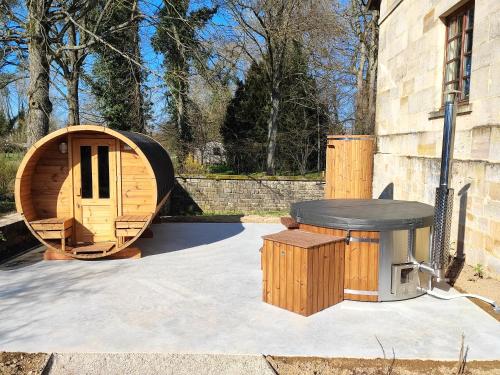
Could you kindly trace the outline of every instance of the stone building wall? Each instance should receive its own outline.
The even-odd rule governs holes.
[[[373,184],[374,196],[378,197],[388,186],[393,187],[393,198],[415,200],[433,204],[435,189],[438,185],[443,121],[441,106],[445,37],[446,30],[443,18],[468,1],[454,0],[381,0],[378,90],[376,123],[377,145]],[[482,263],[500,273],[500,0],[476,0],[472,57],[471,87],[469,104],[460,106],[456,126],[454,158],[451,184],[455,191],[452,239],[454,247],[466,254],[466,261],[470,264]]]
[[[289,210],[291,203],[299,201],[322,199],[324,194],[324,185],[323,181],[276,179],[278,180],[256,179],[216,179],[201,177],[177,177],[175,186],[168,210],[172,214],[179,214],[210,211],[225,212],[256,212]]]

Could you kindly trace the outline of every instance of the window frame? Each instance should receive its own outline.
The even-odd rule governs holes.
[[[475,1],[471,0],[445,17],[444,21],[446,29],[445,35],[444,52],[443,77],[442,81],[441,96],[442,107],[444,107],[445,101],[445,93],[446,87],[450,84],[458,81],[458,86],[457,90],[461,92],[458,97],[457,103],[462,104],[466,104],[469,102],[470,94],[470,83],[472,74],[468,75],[469,81],[469,93],[465,98],[463,94],[464,84],[464,79],[468,77],[464,75],[465,71],[464,66],[466,56],[470,56],[472,61],[473,43],[470,52],[465,52],[465,41],[467,33],[471,30],[472,38],[474,38],[474,22],[471,28],[467,28],[469,17],[468,13],[470,9],[474,9],[474,16],[475,14]],[[458,59],[456,58],[448,59],[448,48],[451,42],[459,37],[461,38],[459,62],[459,73],[457,78],[446,82],[446,76],[448,64]],[[462,27],[461,32],[450,39],[449,37],[451,22],[457,17],[461,17]]]

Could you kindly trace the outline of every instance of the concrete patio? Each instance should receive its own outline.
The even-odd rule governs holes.
[[[256,355],[260,354],[337,357],[382,357],[379,339],[389,356],[393,347],[397,358],[444,359],[454,360],[458,358],[461,335],[465,334],[466,343],[470,348],[468,359],[500,359],[500,324],[467,299],[443,301],[426,296],[402,302],[370,303],[347,301],[307,318],[289,312],[261,302],[260,236],[281,230],[283,226],[276,224],[194,224],[170,223],[153,226],[154,238],[141,240],[136,244],[143,249],[143,259],[86,262],[80,261],[42,261],[40,249],[0,266],[0,351],[82,352],[140,352]]]

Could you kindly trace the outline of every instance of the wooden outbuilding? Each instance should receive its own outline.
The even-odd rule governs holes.
[[[373,164],[373,157],[375,149],[375,137],[371,135],[330,135],[327,137],[325,189],[325,198],[330,199],[372,199]]]
[[[132,245],[150,225],[153,219],[168,198],[174,185],[174,174],[172,162],[166,150],[155,140],[143,134],[113,130],[102,126],[79,125],[64,128],[51,133],[33,145],[26,154],[17,172],[15,188],[16,207],[35,237],[52,251],[75,258],[84,259],[105,257],[116,253]]]

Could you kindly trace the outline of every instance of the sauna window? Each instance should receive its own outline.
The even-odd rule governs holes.
[[[109,168],[109,146],[98,146],[98,171],[99,193],[99,198],[110,198],[110,191]]]
[[[474,22],[474,2],[471,2],[454,13],[446,19],[446,41],[445,62],[443,86],[443,103],[447,101],[451,100],[452,96],[445,93],[451,90],[456,90],[460,92],[457,96],[457,100],[463,102],[469,100],[472,56],[473,30]]]
[[[82,198],[92,198],[92,173],[91,150],[91,146],[80,146],[81,175],[81,194]]]

